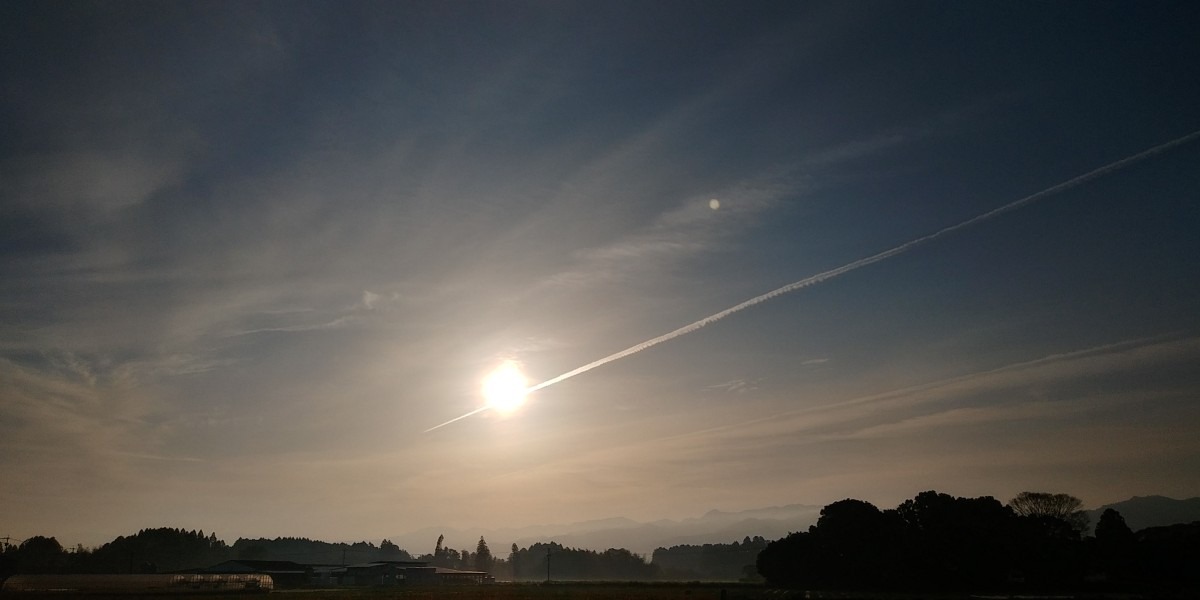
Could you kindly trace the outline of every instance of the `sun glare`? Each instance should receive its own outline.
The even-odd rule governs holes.
[[[527,380],[516,364],[508,362],[490,373],[483,381],[483,395],[488,407],[501,414],[510,414],[524,404],[527,391]]]

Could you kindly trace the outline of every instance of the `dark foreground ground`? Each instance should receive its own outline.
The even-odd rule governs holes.
[[[743,584],[679,583],[587,583],[503,584],[482,586],[411,588],[364,588],[279,590],[268,593],[165,594],[120,595],[106,594],[0,593],[0,600],[79,598],[90,600],[143,599],[192,598],[198,600],[251,600],[273,598],[280,600],[1070,600],[1147,600],[1159,598],[1193,598],[1191,594],[1089,593],[1014,594],[1004,593],[958,594],[950,593],[871,593],[782,590]]]

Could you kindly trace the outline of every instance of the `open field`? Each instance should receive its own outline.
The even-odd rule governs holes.
[[[301,590],[273,592],[307,598],[315,597],[329,600],[391,598],[399,600],[604,600],[617,598],[632,600],[721,600],[723,593],[726,600],[764,600],[770,598],[787,598],[790,594],[761,587],[741,584],[675,583],[640,584],[636,583],[596,583],[575,582],[544,584],[501,584],[486,586],[445,587],[416,589],[332,590],[313,591]]]
[[[246,600],[269,597],[294,600],[799,600],[957,600],[963,599],[1080,600],[1135,600],[1143,598],[1169,598],[1186,596],[1146,596],[1135,594],[1062,593],[1045,595],[1029,594],[881,593],[794,591],[774,589],[753,585],[730,583],[610,583],[571,582],[567,583],[537,584],[533,583],[415,588],[382,588],[302,589],[279,590],[266,594],[248,593],[139,595],[134,598],[189,597],[210,600]],[[131,597],[124,595],[90,594],[47,594],[43,593],[15,594],[0,594],[0,600],[36,598],[40,599],[81,597],[90,600],[112,600]]]

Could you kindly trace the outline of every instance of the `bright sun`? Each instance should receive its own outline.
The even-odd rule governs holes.
[[[482,391],[488,407],[502,414],[509,414],[515,411],[524,403],[527,392],[527,380],[516,364],[511,362],[507,362],[490,373],[484,380]]]

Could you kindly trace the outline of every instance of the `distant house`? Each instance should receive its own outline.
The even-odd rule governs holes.
[[[249,560],[238,559],[226,561],[202,570],[201,573],[220,574],[258,574],[269,575],[273,581],[275,588],[293,588],[305,586],[309,583],[312,575],[312,569],[305,565],[289,561]]]

